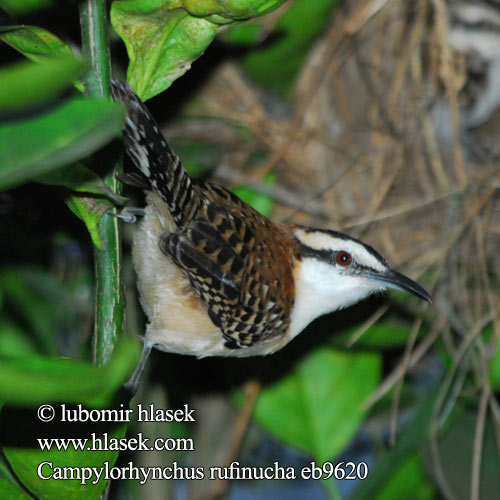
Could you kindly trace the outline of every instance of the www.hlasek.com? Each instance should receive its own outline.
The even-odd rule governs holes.
[[[69,449],[77,451],[174,451],[194,451],[194,441],[190,438],[157,438],[152,441],[139,432],[136,437],[117,438],[111,437],[106,433],[98,435],[95,433],[91,433],[90,438],[37,438],[39,446],[42,451],[49,450],[65,451]]]
[[[267,467],[245,467],[234,461],[228,467],[183,467],[174,462],[169,467],[135,467],[131,461],[123,467],[111,466],[108,461],[97,467],[62,467],[53,461],[42,461],[37,468],[37,476],[44,480],[77,480],[82,484],[90,483],[95,484],[102,479],[106,480],[129,479],[137,480],[142,484],[149,480],[198,480],[206,478],[212,479],[247,480],[258,479],[296,479],[299,475],[302,479],[323,480],[333,478],[340,480],[366,479],[368,473],[368,465],[364,462],[340,462],[336,464],[328,461],[318,466],[314,461],[297,471],[292,467],[283,467],[277,462]],[[194,411],[186,404],[180,409],[156,409],[152,404],[147,406],[137,405],[136,410],[126,408],[122,405],[115,409],[87,409],[80,405],[73,407],[60,404],[60,414],[53,406],[45,404],[38,408],[38,417],[41,422],[50,422],[58,415],[61,422],[130,422],[133,416],[138,422],[195,422]],[[134,437],[115,438],[106,433],[102,434],[91,433],[89,438],[38,438],[39,447],[43,451],[53,450],[62,451],[70,450],[81,451],[195,451],[193,438],[157,438],[152,440],[139,433]]]

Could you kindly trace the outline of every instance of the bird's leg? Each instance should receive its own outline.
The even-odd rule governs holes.
[[[145,209],[136,207],[130,207],[126,206],[118,213],[114,213],[110,211],[107,212],[108,214],[121,220],[127,223],[135,223],[137,220],[137,216],[143,216],[146,214]]]
[[[138,363],[134,372],[127,382],[124,383],[124,388],[129,394],[131,399],[136,393],[143,374],[146,364],[154,344],[150,341],[144,338],[143,343],[143,347],[140,359]]]

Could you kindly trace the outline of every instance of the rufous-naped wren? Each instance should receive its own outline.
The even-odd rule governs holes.
[[[287,344],[316,318],[353,304],[375,292],[390,288],[407,292],[430,302],[432,298],[420,285],[389,267],[385,259],[367,244],[340,232],[272,222],[225,188],[191,178],[167,143],[155,120],[128,84],[113,80],[113,96],[127,106],[128,114],[123,131],[125,149],[139,171],[119,176],[123,181],[144,188],[147,192],[144,216],[134,236],[133,256],[141,302],[149,321],[145,337],[145,344],[165,351],[198,356],[247,356],[271,354]]]

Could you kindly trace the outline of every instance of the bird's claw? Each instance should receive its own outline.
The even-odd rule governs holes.
[[[110,215],[123,221],[127,223],[135,223],[137,220],[137,216],[145,216],[145,210],[141,208],[133,207],[124,207],[120,212],[116,212],[108,211],[108,215]]]

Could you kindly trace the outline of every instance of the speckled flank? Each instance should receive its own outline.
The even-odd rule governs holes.
[[[269,354],[279,349],[291,340],[288,334],[288,320],[292,303],[285,298],[293,295],[293,277],[289,276],[282,281],[277,288],[262,286],[255,286],[255,280],[259,280],[259,274],[254,274],[254,279],[247,279],[245,273],[241,272],[245,300],[239,305],[251,312],[249,317],[237,311],[238,303],[227,305],[227,301],[220,288],[217,292],[221,298],[219,302],[212,293],[206,291],[203,284],[211,281],[212,275],[204,270],[198,278],[201,284],[195,287],[190,280],[194,273],[186,272],[161,250],[158,240],[168,234],[173,235],[178,233],[164,231],[173,222],[153,208],[158,202],[158,195],[151,193],[148,197],[146,215],[135,234],[133,251],[134,263],[138,276],[138,283],[143,307],[150,321],[146,337],[154,343],[156,348],[167,351],[200,356],[236,356],[240,357]],[[261,320],[262,329],[257,331],[269,332],[269,335],[255,336],[252,343],[246,336],[241,337],[248,341],[239,348],[227,347],[228,337],[213,320],[223,323],[225,319],[224,314],[230,314],[234,310],[240,321],[252,326],[252,320]],[[277,297],[276,304],[281,304],[284,297],[283,315],[286,319],[279,325],[280,315],[273,317],[276,313],[272,306],[268,311],[264,306],[265,301],[254,293],[262,290],[268,294],[275,293]],[[264,319],[268,314],[277,325],[276,330],[270,331]],[[222,253],[217,251],[207,254],[215,259]],[[234,265],[229,263],[230,259],[221,265],[226,269]],[[200,240],[196,240],[199,246],[208,247]],[[234,333],[235,336],[246,332],[241,330]],[[215,312],[209,316],[210,306]],[[222,289],[227,281],[221,280]],[[287,282],[289,289],[283,287]],[[235,342],[240,341],[237,336]]]

